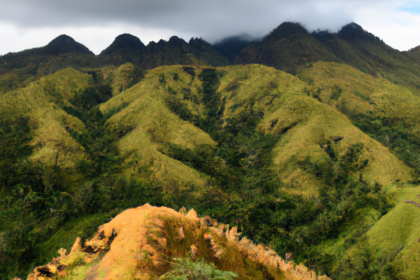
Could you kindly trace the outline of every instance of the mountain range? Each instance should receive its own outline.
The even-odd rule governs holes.
[[[335,33],[324,31],[309,32],[297,23],[285,22],[259,40],[241,36],[227,38],[213,45],[194,37],[188,42],[175,36],[145,45],[138,37],[123,33],[98,55],[66,35],[61,35],[43,47],[0,56],[0,263],[0,279],[11,279],[16,276],[31,279],[114,279],[122,268],[115,263],[106,271],[110,259],[130,255],[123,244],[135,250],[126,279],[155,279],[163,275],[175,275],[179,265],[201,265],[224,275],[239,275],[239,279],[395,279],[417,279],[420,254],[420,212],[418,199],[420,174],[420,52],[418,47],[406,52],[395,50],[354,22]],[[132,226],[143,232],[144,238],[126,237]],[[151,207],[145,203],[182,210],[182,215],[166,208]],[[248,238],[242,239],[235,235],[237,230]],[[152,220],[146,219],[147,213],[156,213]],[[263,245],[249,245],[249,239]],[[187,216],[184,206],[193,214]]]

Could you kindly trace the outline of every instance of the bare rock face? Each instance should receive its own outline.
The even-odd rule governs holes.
[[[310,280],[320,279],[325,280],[330,278],[323,276],[319,276],[302,265],[296,265],[292,262],[286,262],[271,249],[261,245],[255,245],[245,237],[241,239],[236,227],[231,228],[207,217],[199,218],[194,210],[187,212],[184,207],[180,213],[165,207],[154,207],[147,204],[140,207],[126,210],[108,223],[99,227],[96,235],[82,246],[82,240],[77,238],[69,254],[63,248],[59,251],[60,257],[54,259],[46,265],[35,268],[33,273],[28,276],[27,280],[71,279],[77,275],[78,279],[156,279],[172,268],[168,258],[184,258],[189,256],[193,259],[203,258],[221,268],[238,273],[238,279],[252,279],[249,275],[263,275],[262,270],[270,275],[271,279],[296,279]],[[247,260],[257,264],[252,272],[243,265]]]

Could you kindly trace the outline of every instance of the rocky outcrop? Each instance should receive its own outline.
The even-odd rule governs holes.
[[[325,279],[330,279],[324,276],[320,277],[302,265],[296,265],[292,262],[286,262],[268,247],[253,244],[250,240],[245,237],[241,239],[236,227],[230,228],[208,217],[200,218],[192,208],[188,213],[184,207],[180,212],[164,207],[154,207],[147,204],[140,207],[127,210],[117,216],[108,223],[99,227],[95,236],[82,246],[82,240],[78,238],[68,254],[64,248],[59,251],[60,257],[54,259],[47,265],[35,268],[33,273],[28,276],[27,280],[46,280],[72,278],[77,268],[77,275],[81,279],[155,279],[166,272],[172,267],[168,259],[188,256],[193,259],[205,258],[226,270],[227,267],[239,274],[238,279],[249,279],[246,269],[243,265],[246,261],[256,264],[254,269],[263,271],[253,271],[251,275],[268,275],[273,279],[302,279],[306,280]]]

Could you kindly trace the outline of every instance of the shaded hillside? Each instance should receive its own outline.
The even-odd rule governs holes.
[[[119,65],[128,62],[134,63],[143,69],[152,69],[160,66],[169,65],[188,65],[195,64],[200,65],[221,66],[229,64],[227,59],[220,54],[209,44],[202,39],[192,38],[188,43],[181,39],[175,36],[171,37],[169,41],[160,40],[159,43],[151,42],[146,46],[136,37],[128,34],[124,34],[117,37],[113,43],[98,56],[101,63]]]
[[[225,57],[219,53],[208,43],[201,39],[193,38],[187,43],[183,39],[173,36],[167,41],[161,40],[157,43],[153,42],[149,43],[145,50],[145,57],[141,64],[144,69],[152,69],[156,67],[167,65],[198,65],[221,66],[228,65],[229,63]]]
[[[27,50],[16,53],[10,53],[0,57],[0,93],[4,93],[11,90],[27,85],[32,81],[42,76],[47,75],[68,67],[72,67],[78,69],[85,67],[94,67],[99,65],[96,60],[95,55],[84,46],[65,35],[61,35],[44,47]]]
[[[408,57],[415,63],[419,64],[420,62],[420,46],[418,46],[412,49],[407,52]]]
[[[220,41],[213,44],[213,46],[217,51],[228,59],[232,65],[234,61],[239,53],[246,47],[252,43],[260,40],[246,35],[242,35],[240,36],[234,36],[225,38]]]
[[[144,54],[146,46],[141,42],[139,38],[129,34],[123,34],[118,36],[117,36],[112,44],[104,50],[99,55],[104,62],[115,65],[124,64],[122,63],[129,62],[140,63],[143,59]]]
[[[180,213],[168,208],[162,207],[157,208],[147,204],[140,207],[127,210],[118,215],[110,222],[99,227],[94,237],[90,240],[83,241],[79,236],[68,255],[65,249],[60,249],[60,257],[54,258],[52,262],[45,266],[35,268],[34,272],[28,276],[28,280],[47,279],[113,279],[117,278],[126,279],[170,279],[169,275],[187,277],[190,273],[209,279],[220,279],[208,271],[211,266],[194,270],[194,265],[205,265],[205,262],[213,263],[214,268],[230,271],[231,277],[227,277],[228,273],[222,279],[288,279],[293,280],[330,279],[324,276],[316,277],[315,273],[302,265],[294,266],[293,262],[287,263],[276,254],[272,249],[260,245],[256,246],[247,238],[241,239],[236,227],[229,229],[229,225],[218,224],[216,220],[209,218],[198,218],[196,212],[192,209],[187,213],[184,207]]]
[[[336,34],[324,37],[314,33],[314,36],[320,40],[326,48],[346,63],[364,72],[384,77],[394,83],[404,85],[415,91],[418,95],[419,91],[419,87],[418,83],[420,67],[418,64],[413,63],[413,61],[403,53],[390,47],[377,37],[366,31],[360,26],[354,23],[345,26]]]
[[[200,65],[221,66],[228,65],[229,61],[209,44],[202,39],[192,38],[188,43],[174,35],[168,42],[161,39],[158,43],[152,42],[146,47],[137,37],[128,34],[122,34],[115,39],[113,43],[98,56],[96,56],[84,46],[65,35],[61,35],[44,47],[27,50],[16,53],[10,53],[0,57],[0,93],[4,93],[11,90],[21,87],[26,86],[31,82],[42,76],[54,73],[59,70],[69,67],[79,69],[91,70],[99,67],[112,65],[117,67],[128,62],[132,63],[139,69],[151,69],[165,65]]]
[[[298,67],[310,62],[323,61],[334,61],[339,62],[341,60],[327,50],[303,27],[297,23],[285,22],[272,31],[259,42],[253,43],[240,52],[235,60],[234,64],[241,64],[256,63],[274,67],[277,69],[285,71],[290,73],[294,73]]]
[[[160,66],[169,65],[196,65],[223,66],[228,64],[228,60],[214,49],[211,45],[201,39],[193,38],[187,43],[182,39],[175,36],[171,37],[168,41],[161,40],[158,42],[151,42],[146,46],[136,37],[128,34],[124,34],[117,37],[113,43],[99,55],[99,60],[105,64],[112,64],[117,66],[127,62],[133,63],[143,69],[152,69]]]
[[[83,45],[77,42],[72,38],[66,35],[60,35],[49,43],[49,44],[44,47],[38,49],[32,50],[27,51],[36,55],[49,55],[56,56],[62,54],[70,53],[89,54],[94,54],[90,50]]]
[[[418,83],[420,68],[413,58],[415,50],[411,52],[412,56],[403,53],[388,46],[384,42],[355,23],[348,24],[337,33],[330,33],[326,31],[320,31],[309,34],[300,24],[287,22],[282,24],[274,30],[261,41],[250,45],[240,52],[235,60],[235,64],[257,63],[269,66],[292,73],[306,64],[319,61],[344,63],[371,75],[384,77],[394,83],[407,86],[418,94],[420,92]]]

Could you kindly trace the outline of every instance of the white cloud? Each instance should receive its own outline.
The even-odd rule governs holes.
[[[420,34],[418,31],[420,24],[420,15],[399,10],[397,5],[391,5],[393,6],[361,8],[355,15],[355,21],[359,23],[365,29],[382,39],[389,45],[394,48],[401,50],[407,50],[420,45]]]

